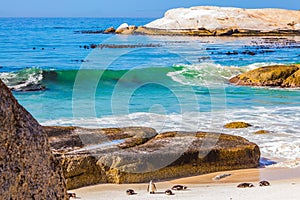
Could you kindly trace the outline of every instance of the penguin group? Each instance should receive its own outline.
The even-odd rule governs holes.
[[[171,191],[174,190],[178,190],[176,191],[182,190],[186,190],[187,188],[187,186],[179,185],[175,185],[170,189],[165,190],[164,194],[169,195],[173,195],[175,194]],[[147,192],[150,194],[155,194],[156,191],[157,193],[157,189],[155,183],[151,180],[148,185],[147,188]],[[138,194],[132,189],[127,189],[126,192],[127,195],[131,195]]]
[[[250,188],[255,186],[251,183],[241,183],[236,187],[241,188]],[[263,180],[259,182],[259,186],[270,186],[270,183],[268,182],[269,181]]]

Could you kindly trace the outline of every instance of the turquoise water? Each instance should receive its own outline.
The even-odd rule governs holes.
[[[263,156],[280,161],[287,159],[290,166],[298,162],[300,155],[299,124],[300,116],[300,90],[294,89],[239,87],[228,84],[228,78],[257,67],[272,64],[300,63],[300,43],[291,43],[284,45],[279,43],[271,44],[264,38],[213,38],[150,36],[133,36],[102,34],[83,34],[82,31],[100,31],[112,26],[116,27],[124,22],[129,24],[144,25],[153,19],[125,19],[75,18],[0,18],[0,77],[8,86],[14,90],[14,94],[21,104],[41,123],[47,125],[77,125],[89,127],[109,127],[134,125],[155,127],[160,132],[168,130],[196,130],[224,132],[243,136],[261,145]],[[238,120],[247,121],[256,126],[243,130],[224,130],[223,125],[227,122]],[[83,48],[91,44],[132,45],[140,45],[139,47],[125,48]],[[272,134],[261,136],[252,133],[262,129],[270,130]],[[288,37],[289,40],[300,41],[300,37]],[[246,51],[256,52],[250,56]],[[44,89],[36,91],[24,91],[34,89]]]

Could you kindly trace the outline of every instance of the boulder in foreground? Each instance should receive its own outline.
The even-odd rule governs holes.
[[[85,129],[74,127],[65,128],[65,130],[58,127],[46,127],[51,143],[52,148],[61,159],[63,164],[63,169],[67,182],[67,187],[71,189],[93,184],[106,183],[137,183],[146,182],[150,180],[158,180],[198,175],[218,171],[257,167],[259,165],[260,151],[258,146],[241,137],[224,134],[200,132],[169,132],[157,134],[154,129],[142,127],[136,127],[104,129]],[[87,142],[80,144],[80,138]],[[69,143],[62,142],[69,138]],[[69,144],[74,144],[74,146],[65,146]],[[93,138],[90,140],[86,139],[89,137]],[[66,136],[65,131],[69,132]]]
[[[56,200],[68,199],[67,192],[60,164],[51,153],[47,137],[42,128],[36,120],[21,106],[18,103],[10,91],[0,79],[0,166],[0,191],[1,199],[43,199]]]
[[[299,64],[296,64],[292,65],[282,65],[268,66],[255,69],[234,77],[229,80],[229,82],[237,85],[250,86],[260,86],[283,87],[300,87],[300,66]]]

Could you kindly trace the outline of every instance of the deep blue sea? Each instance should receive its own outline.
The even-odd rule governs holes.
[[[265,65],[296,63],[300,63],[300,37],[283,37],[279,38],[263,37],[252,38],[248,37],[237,38],[231,37],[197,37],[129,35],[104,34],[99,32],[112,26],[116,28],[124,22],[135,25],[144,25],[154,19],[112,18],[0,18],[0,78],[9,86],[20,103],[43,125],[75,125],[93,127],[151,126],[161,132],[169,130],[198,130],[223,132],[243,136],[261,146],[262,156],[277,161],[286,166],[298,166],[300,162],[300,89],[292,89],[241,87],[228,84],[228,79],[240,73]],[[245,121],[254,125],[249,129],[227,130],[223,128],[224,124],[232,121]],[[259,130],[269,130],[270,134],[258,135],[252,134]],[[92,43],[100,46],[97,48],[89,48]],[[41,89],[37,91],[25,91]]]

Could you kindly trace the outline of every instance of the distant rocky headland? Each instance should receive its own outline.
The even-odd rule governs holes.
[[[199,7],[183,8],[178,8],[169,10],[165,13],[164,17],[151,22],[143,26],[138,27],[124,23],[116,29],[112,27],[100,32],[102,33],[133,34],[166,35],[178,35],[201,36],[271,36],[294,35],[300,35],[300,11],[298,10],[270,9],[246,9],[229,7],[197,6]]]

